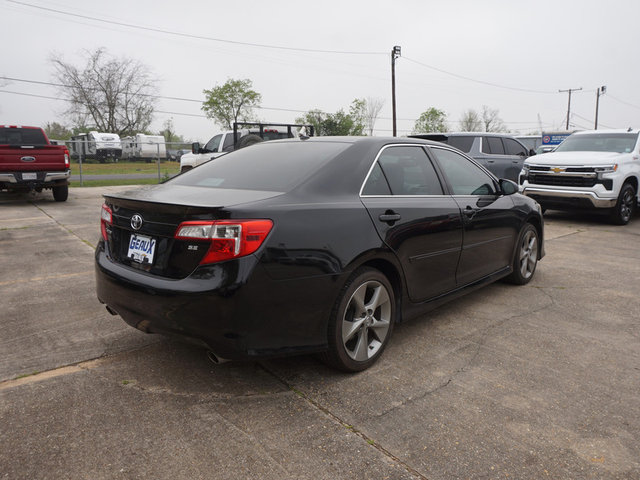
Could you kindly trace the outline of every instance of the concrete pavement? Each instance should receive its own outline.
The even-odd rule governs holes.
[[[92,253],[99,233],[100,193],[132,187],[71,188],[68,202],[55,203],[49,191],[33,196],[1,195],[0,205],[0,479],[204,478],[227,479],[337,479],[565,478],[640,479],[640,323],[640,216],[626,227],[615,227],[594,216],[548,212],[546,218],[547,252],[532,283],[523,288],[497,283],[441,308],[420,319],[398,326],[385,354],[373,368],[354,376],[335,372],[308,356],[253,363],[210,364],[202,349],[136,331],[106,312],[95,298]]]

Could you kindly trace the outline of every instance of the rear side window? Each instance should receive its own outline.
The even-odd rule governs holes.
[[[391,195],[391,191],[386,179],[378,162],[377,161],[372,170],[362,191],[362,195],[372,195],[374,196],[379,195],[384,196]]]
[[[234,135],[232,134],[226,134],[223,145],[223,151],[225,151],[229,149],[234,145]]]
[[[452,146],[466,153],[470,152],[473,144],[473,142],[476,137],[470,136],[461,136],[457,137],[449,136],[447,143]]]
[[[502,139],[499,137],[491,137],[483,137],[483,143],[482,152],[485,153],[502,155],[506,154],[502,143]]]
[[[292,142],[280,143],[265,142],[235,151],[208,162],[167,182],[176,185],[196,186],[211,188],[287,192],[308,178],[325,164],[349,147],[349,143]]]
[[[386,179],[387,191],[390,187],[391,195],[443,195],[443,190],[434,168],[422,147],[412,146],[398,146],[384,149],[380,155],[377,163],[367,181],[363,190],[363,195],[381,195],[385,193],[368,193],[373,191],[381,192],[386,188],[381,179]],[[380,173],[384,175],[380,179]]]
[[[0,128],[0,144],[6,144],[19,146],[24,145],[46,145],[47,143],[46,139],[43,133],[40,129],[20,128],[4,128]]]

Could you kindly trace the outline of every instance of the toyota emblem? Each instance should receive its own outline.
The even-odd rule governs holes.
[[[131,226],[134,230],[138,230],[142,227],[143,221],[143,220],[142,216],[138,214],[134,214],[131,218],[130,222]]]

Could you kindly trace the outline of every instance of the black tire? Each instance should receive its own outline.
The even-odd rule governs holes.
[[[55,201],[59,202],[63,202],[67,200],[68,196],[68,185],[64,185],[60,186],[52,187],[53,196]]]
[[[342,289],[332,311],[328,327],[328,351],[321,355],[321,359],[330,366],[348,372],[357,372],[367,369],[379,359],[391,336],[396,312],[396,302],[393,288],[387,278],[380,271],[370,268],[362,268],[355,271]]]
[[[249,146],[262,142],[264,140],[259,136],[254,134],[250,134],[241,138],[238,142],[236,149],[240,149]]]
[[[528,283],[533,278],[539,257],[539,235],[537,230],[532,224],[527,223],[520,232],[516,246],[513,263],[513,270],[511,274],[505,278],[507,282],[518,285],[523,285]]]
[[[610,218],[612,222],[617,225],[627,225],[635,213],[637,201],[635,188],[629,183],[625,183],[622,187],[615,206],[611,212]]]

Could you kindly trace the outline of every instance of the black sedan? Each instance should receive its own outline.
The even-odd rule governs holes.
[[[471,159],[443,144],[423,140],[371,137],[318,137],[305,140],[270,141],[233,152],[156,186],[120,194],[106,194],[101,214],[101,239],[96,250],[97,295],[111,313],[120,315],[127,323],[143,331],[184,337],[205,344],[214,359],[244,359],[317,351],[328,364],[347,371],[364,370],[377,360],[388,342],[395,324],[502,277],[518,285],[529,282],[543,253],[543,220],[538,203],[517,193],[514,182],[497,179]]]

